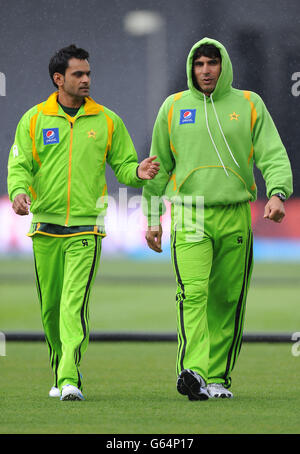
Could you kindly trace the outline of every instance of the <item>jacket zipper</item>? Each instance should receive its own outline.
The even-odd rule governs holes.
[[[69,217],[70,213],[70,199],[71,179],[71,171],[72,155],[73,135],[73,123],[71,122],[69,122],[71,130],[70,133],[70,138],[69,157],[68,176],[68,184],[67,203],[67,213],[65,222],[65,226],[68,226]]]

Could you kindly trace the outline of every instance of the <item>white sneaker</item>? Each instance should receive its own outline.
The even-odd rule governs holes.
[[[83,395],[80,390],[76,387],[72,385],[66,384],[68,385],[63,386],[60,400],[66,401],[69,400],[74,401],[85,400]]]
[[[209,394],[212,398],[233,398],[233,393],[227,389],[220,383],[211,383],[207,385],[207,389]]]
[[[52,397],[60,397],[60,392],[58,388],[53,386],[50,390],[49,392],[49,396]]]

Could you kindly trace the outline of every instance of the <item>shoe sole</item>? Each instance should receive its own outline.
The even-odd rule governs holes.
[[[184,382],[182,378],[180,376],[177,381],[177,390],[180,394],[184,395],[188,395],[188,390],[186,386],[185,387]]]
[[[189,400],[198,400],[202,401],[203,400],[208,400],[209,398],[208,392],[200,387],[200,393],[199,390],[199,383],[197,379],[191,374],[187,371],[182,371],[178,380],[177,384],[177,388],[178,392],[184,395],[188,395]]]
[[[210,394],[210,397],[216,399],[220,398],[223,399],[229,398],[229,399],[233,398],[233,395],[230,395],[222,393],[223,394],[213,395]]]
[[[180,394],[188,396],[189,400],[199,400],[195,398],[189,393],[189,391],[187,387],[186,387],[182,378],[179,378],[177,381],[177,390]]]
[[[81,397],[77,394],[76,394],[71,393],[63,397],[61,397],[62,402],[63,401],[79,401],[86,400],[82,397]]]

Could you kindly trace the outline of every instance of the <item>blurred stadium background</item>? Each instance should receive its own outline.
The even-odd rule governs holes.
[[[17,123],[27,109],[47,98],[54,89],[48,74],[48,61],[56,50],[72,43],[89,50],[92,73],[92,98],[116,112],[122,117],[133,139],[140,161],[148,155],[153,123],[160,105],[168,94],[186,89],[185,65],[187,54],[194,42],[205,36],[216,38],[226,46],[233,63],[235,88],[257,91],[265,102],[277,126],[291,161],[294,177],[294,194],[286,204],[287,217],[280,226],[263,220],[263,208],[266,201],[264,182],[259,172],[255,170],[260,199],[252,205],[253,219],[255,264],[253,281],[249,296],[246,329],[250,332],[293,332],[300,328],[300,319],[298,307],[300,283],[300,165],[299,148],[300,138],[299,117],[300,41],[299,28],[300,6],[297,0],[288,1],[283,12],[281,2],[252,0],[251,4],[241,1],[179,1],[87,0],[83,3],[77,0],[51,1],[0,0],[0,33],[0,96],[1,127],[0,134],[1,159],[0,174],[0,331],[41,331],[35,292],[30,239],[26,237],[31,217],[18,217],[13,212],[6,192],[7,160]],[[175,332],[174,283],[169,251],[169,212],[164,217],[163,254],[158,255],[147,249],[144,237],[145,222],[138,206],[134,206],[125,213],[107,210],[108,236],[103,242],[102,262],[94,292],[91,322],[94,331],[130,331]],[[118,201],[121,187],[108,167],[107,176],[109,194]],[[140,194],[139,190],[129,189],[127,199]]]

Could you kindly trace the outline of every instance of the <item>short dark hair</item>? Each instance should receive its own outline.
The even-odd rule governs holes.
[[[210,58],[218,58],[221,60],[222,60],[220,51],[215,45],[211,44],[202,44],[200,47],[195,50],[193,57],[193,64],[196,59],[202,57],[200,56],[204,56]]]
[[[57,86],[54,81],[53,78],[54,73],[57,72],[63,75],[68,67],[69,61],[72,58],[76,58],[82,60],[89,60],[89,53],[85,50],[81,48],[77,48],[73,43],[67,47],[62,48],[54,54],[50,60],[49,65],[49,73],[53,84],[57,89]]]

